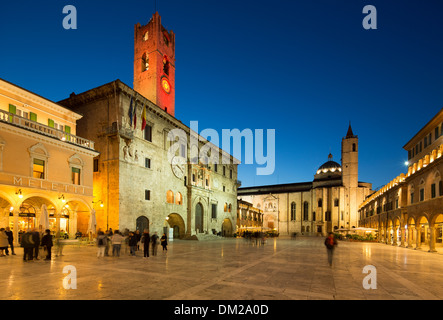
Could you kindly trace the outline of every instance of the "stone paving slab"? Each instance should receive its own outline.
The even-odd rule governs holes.
[[[53,257],[53,261],[22,262],[22,248],[16,248],[17,256],[0,257],[0,300],[168,300],[179,301],[202,300],[410,300],[443,299],[443,255],[376,243],[340,242],[334,254],[334,263],[331,268],[327,263],[327,256],[322,237],[300,237],[295,240],[281,238],[268,240],[265,245],[256,246],[243,239],[224,239],[209,241],[171,241],[167,254],[159,250],[157,255],[145,259],[140,250],[135,257],[130,257],[123,247],[121,258],[109,257],[97,258],[95,246],[65,246],[63,257]],[[362,272],[365,265],[376,266],[377,289],[364,289],[363,282],[366,275]],[[69,273],[63,273],[64,266],[74,266],[76,271],[77,289],[67,289],[63,288],[63,281]]]

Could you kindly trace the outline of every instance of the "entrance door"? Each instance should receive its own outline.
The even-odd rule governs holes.
[[[203,207],[201,203],[197,203],[195,211],[195,231],[198,233],[203,233]]]
[[[136,230],[140,230],[139,231],[141,235],[143,233],[145,229],[149,231],[149,222],[148,218],[144,216],[141,216],[137,218],[136,223]]]

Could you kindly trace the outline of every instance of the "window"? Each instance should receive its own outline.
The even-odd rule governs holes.
[[[151,168],[151,159],[149,158],[145,158],[145,168]]]
[[[216,162],[214,165],[214,171],[217,172],[218,170],[218,165]]]
[[[45,170],[45,161],[43,160],[38,159],[34,159],[33,164],[33,176],[34,178],[43,179],[45,178],[44,174]]]
[[[309,216],[309,211],[308,213],[309,208],[309,204],[308,202],[304,202],[303,207],[303,220],[306,220],[304,221],[308,220]]]
[[[356,145],[354,142],[352,145],[352,151],[355,152],[356,152]]]
[[[226,168],[227,167],[223,166],[223,176],[226,176]]]
[[[410,196],[411,204],[415,203],[414,202],[414,192],[411,192]]]
[[[336,198],[334,201],[334,206],[337,207],[339,206],[339,199]]]
[[[443,181],[439,181],[438,185],[439,191],[439,196],[442,196],[443,194]]]
[[[232,206],[230,203],[228,206],[228,212],[231,212],[232,208]]]
[[[225,203],[224,206],[224,212],[227,212],[227,203]]]
[[[217,204],[212,204],[211,208],[212,206],[211,214],[212,212],[212,219],[216,219],[217,217]]]
[[[147,124],[144,131],[144,139],[147,141],[152,142],[152,126]]]
[[[93,162],[93,172],[99,172],[99,159],[94,159]]]
[[[150,190],[145,190],[145,200],[150,200],[151,198]]]
[[[439,133],[439,129],[438,125],[435,129],[435,133],[434,134],[436,140],[439,136],[440,131]]]
[[[72,184],[76,185],[80,185],[81,183],[80,178],[81,174],[80,176],[81,169],[73,167],[71,168],[72,174],[71,173],[72,180],[71,178]]]
[[[434,182],[432,185],[431,183],[431,198],[435,198],[436,196],[436,186]]]
[[[179,191],[176,195],[176,204],[178,205],[182,205],[183,203],[183,198],[181,193]]]
[[[174,203],[174,193],[170,190],[168,190],[167,193],[167,198],[166,196],[167,203]]]
[[[144,53],[141,60],[142,60],[142,72],[147,71],[149,68],[149,59],[146,53]]]
[[[331,212],[330,211],[326,211],[325,214],[325,220],[327,221],[331,221]]]
[[[165,56],[163,60],[163,72],[167,75],[169,75],[169,62],[166,56]]]
[[[321,208],[322,206],[322,199],[319,199],[318,202],[318,207]]]
[[[291,221],[295,221],[296,219],[296,204],[297,203],[293,202],[291,204]]]
[[[424,201],[424,190],[422,187],[419,191],[419,201]]]

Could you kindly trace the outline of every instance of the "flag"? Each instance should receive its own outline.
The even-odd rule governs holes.
[[[146,105],[144,105],[143,108],[142,117],[142,121],[141,130],[143,131],[145,129],[146,123]]]
[[[137,99],[134,104],[134,129],[136,129],[137,118],[136,117],[136,111]]]
[[[131,97],[129,109],[129,114],[128,112],[130,122],[130,126],[132,126],[133,116],[133,97]]]

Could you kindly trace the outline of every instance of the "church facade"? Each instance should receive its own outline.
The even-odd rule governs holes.
[[[175,34],[162,26],[160,16],[156,12],[147,25],[136,24],[134,35],[134,79],[133,88],[118,80],[79,94],[74,94],[58,103],[83,115],[77,126],[78,132],[95,141],[95,147],[101,154],[94,159],[94,198],[103,204],[97,211],[98,228],[124,229],[155,232],[168,232],[176,238],[202,237],[206,234],[222,233],[228,236],[235,232],[237,205],[237,161],[229,154],[213,145],[210,151],[218,154],[219,163],[205,161],[206,157],[199,152],[208,142],[175,117]],[[171,134],[178,132],[182,135]]]
[[[315,174],[313,181],[274,185],[240,188],[238,190],[238,196],[239,200],[248,202],[263,211],[263,230],[276,230],[281,235],[290,235],[294,233],[299,233],[307,235],[325,235],[329,232],[333,232],[340,229],[347,229],[358,226],[358,205],[371,193],[372,184],[358,181],[358,137],[353,133],[350,125],[346,136],[342,139],[341,164],[334,161],[332,155],[328,155],[328,161],[321,165]]]

